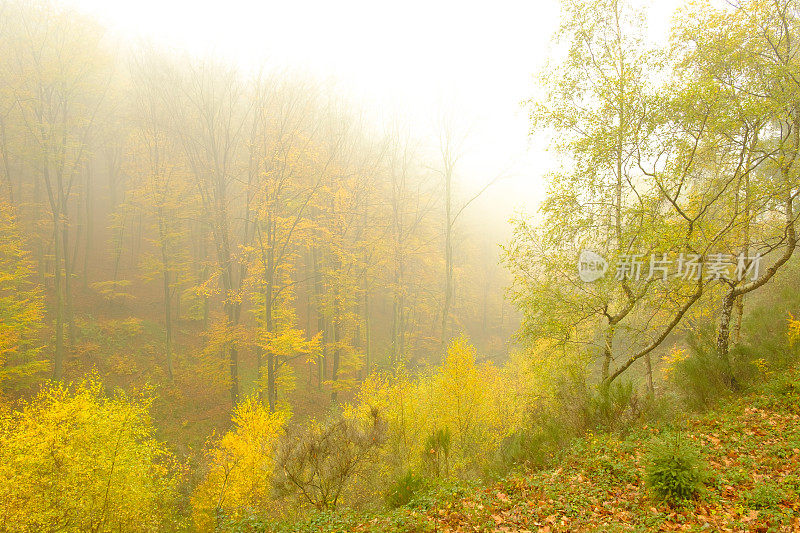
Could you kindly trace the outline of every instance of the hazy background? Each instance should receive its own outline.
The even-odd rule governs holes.
[[[414,135],[435,150],[438,120],[443,111],[457,116],[459,129],[468,133],[461,162],[457,169],[461,198],[467,198],[498,175],[505,175],[471,208],[498,228],[516,211],[534,212],[544,190],[544,174],[556,163],[546,149],[546,137],[529,138],[527,114],[521,103],[535,93],[535,76],[550,52],[550,38],[558,26],[560,5],[557,0],[515,2],[503,0],[483,4],[454,1],[412,1],[400,2],[299,0],[288,2],[248,0],[209,2],[182,0],[140,0],[136,1],[66,0],[68,4],[96,17],[118,37],[131,42],[147,42],[196,55],[211,55],[237,64],[245,71],[263,67],[296,69],[332,83],[378,119],[401,115]],[[678,2],[671,0],[652,3],[649,24],[652,39],[666,39],[669,19]]]

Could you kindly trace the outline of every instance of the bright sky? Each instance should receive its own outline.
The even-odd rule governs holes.
[[[418,137],[433,133],[440,108],[455,110],[470,130],[460,171],[465,197],[502,171],[509,171],[512,176],[491,189],[482,203],[483,209],[491,205],[495,216],[507,219],[515,209],[534,210],[543,190],[542,175],[550,163],[541,141],[528,139],[528,120],[520,103],[533,93],[533,77],[547,56],[550,37],[558,24],[559,0],[470,2],[462,0],[411,0],[388,2],[376,0],[228,0],[224,2],[173,0],[63,0],[81,10],[92,14],[107,26],[129,38],[149,40],[200,55],[208,53],[233,61],[246,69],[263,63],[300,69],[325,78],[336,78],[338,85],[380,114],[393,109],[402,114]],[[651,23],[657,34],[665,32],[674,0],[657,1]]]

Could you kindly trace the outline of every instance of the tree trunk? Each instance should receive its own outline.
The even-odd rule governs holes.
[[[61,224],[62,240],[62,254],[63,258],[65,306],[67,330],[69,342],[69,346],[74,346],[76,337],[75,333],[73,301],[71,288],[72,266],[73,262],[69,258],[69,228],[66,219],[66,197],[62,203],[63,208],[62,215],[63,219]]]
[[[269,350],[266,352],[267,356],[267,394],[268,404],[270,412],[274,412],[276,407],[276,396],[277,398],[276,389],[276,366],[275,355]]]
[[[333,361],[331,378],[333,390],[332,389],[331,399],[333,402],[337,402],[337,390],[336,390],[340,361],[339,334],[340,336],[339,325],[339,310],[338,301],[335,297],[334,302],[333,314],[331,322],[332,332],[333,354]]]
[[[94,236],[94,216],[92,188],[92,183],[91,170],[87,170],[85,200],[85,214],[86,232],[82,273],[82,284],[85,291],[88,287],[88,272],[91,248]]]
[[[60,213],[56,210],[53,215],[54,221],[54,252],[55,256],[54,277],[54,290],[56,298],[55,350],[54,357],[53,380],[61,380],[63,376],[64,344],[64,304],[62,286],[62,264],[60,240]]]
[[[371,346],[372,342],[371,337],[371,323],[370,304],[368,284],[365,277],[364,284],[364,323],[365,331],[364,335],[365,343],[364,349],[365,351],[365,377],[370,375],[372,362],[371,359]]]
[[[217,262],[222,274],[222,284],[224,292],[226,313],[228,322],[228,328],[234,328],[238,325],[240,305],[232,301],[234,286],[232,260],[228,232],[228,223],[226,205],[225,183],[222,178],[218,178],[216,185],[217,192],[215,200],[216,216],[214,231],[217,251]],[[237,344],[234,339],[228,348],[230,381],[230,395],[234,406],[238,403],[239,394],[238,361],[239,352]]]
[[[603,350],[602,383],[606,383],[608,381],[610,370],[610,365],[613,355],[613,342],[617,323],[613,320],[610,320],[605,334]]]
[[[733,390],[738,390],[738,384],[732,370],[729,351],[730,333],[730,324],[734,303],[736,296],[734,290],[730,289],[724,296],[721,309],[716,344],[717,353],[723,364],[725,373],[724,379],[729,387]]]
[[[0,155],[3,159],[3,167],[7,186],[9,203],[14,204],[14,193],[12,177],[9,160],[6,137],[6,130],[4,117],[0,117]]]
[[[173,371],[173,359],[172,348],[173,330],[171,310],[171,292],[169,264],[167,246],[167,239],[163,209],[159,208],[157,213],[158,219],[159,234],[161,253],[161,260],[163,283],[163,301],[165,321],[165,347],[168,376],[171,382],[174,376]]]
[[[404,345],[405,335],[405,316],[404,309],[405,305],[404,292],[404,267],[402,253],[398,253],[394,276],[394,291],[393,304],[392,327],[392,362],[394,366],[403,360],[405,347]]]
[[[275,401],[277,397],[276,382],[276,376],[277,364],[276,357],[272,350],[266,347],[267,377],[267,398],[270,412],[274,412],[275,408]],[[264,324],[265,332],[269,333],[273,331],[274,327],[273,314],[273,279],[269,266],[265,275],[264,302]],[[267,265],[271,265],[272,261],[271,257],[266,262]],[[258,376],[262,377],[260,371]]]
[[[321,348],[317,357],[318,377],[318,388],[321,389],[322,385],[326,378],[326,363],[327,351],[326,324],[325,315],[322,308],[322,278],[317,250],[312,248],[312,263],[314,283],[313,285],[315,305],[317,318],[317,331],[321,334]]]
[[[174,378],[173,367],[172,341],[173,335],[173,328],[171,315],[169,270],[164,267],[163,272],[164,309],[165,317],[165,347],[168,376],[171,382]],[[166,264],[165,252],[162,251],[162,261]]]
[[[207,260],[208,252],[207,248],[206,235],[203,230],[202,224],[198,224],[198,236],[200,243],[200,261],[203,266],[199,273],[200,279],[200,284],[205,284],[209,278],[209,266]],[[204,295],[202,303],[203,319],[203,330],[207,330],[210,316],[210,304],[208,296]]]
[[[453,288],[452,237],[451,204],[451,181],[449,173],[446,179],[446,214],[445,237],[445,289],[442,313],[441,338],[441,345],[442,349],[446,348],[448,340],[448,324]]]

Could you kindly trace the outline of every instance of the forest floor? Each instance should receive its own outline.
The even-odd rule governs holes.
[[[617,434],[588,435],[573,442],[553,468],[515,473],[489,486],[456,489],[422,497],[405,507],[371,516],[338,514],[319,517],[302,526],[292,525],[291,531],[428,532],[461,532],[484,531],[506,532],[649,531],[800,531],[800,373],[796,370],[772,379],[757,391],[727,400],[715,409],[699,415],[689,415],[676,427],[643,426],[630,428],[625,436]],[[677,509],[654,501],[644,481],[649,443],[670,429],[695,443],[707,464],[709,476],[700,497]]]

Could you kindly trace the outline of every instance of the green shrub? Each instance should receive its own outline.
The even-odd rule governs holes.
[[[422,511],[433,509],[441,509],[448,502],[462,499],[469,494],[475,494],[479,491],[481,486],[477,480],[469,481],[454,479],[442,479],[432,483],[426,483],[410,501],[408,505],[409,508]],[[404,518],[409,515],[403,514]]]
[[[649,392],[641,395],[638,405],[637,419],[643,424],[659,424],[664,423],[669,424],[675,422],[683,410],[673,390],[665,389],[656,394]],[[635,429],[636,425],[631,425],[625,429]]]
[[[404,476],[395,481],[385,496],[387,504],[390,508],[395,508],[407,505],[416,495],[424,485],[424,481],[422,477],[409,470]]]
[[[427,438],[422,453],[423,461],[428,471],[436,478],[449,476],[449,462],[451,443],[451,433],[449,428],[445,428],[432,431]]]
[[[617,381],[608,386],[601,385],[596,394],[589,396],[587,404],[587,419],[590,426],[614,430],[621,426],[627,415],[632,415],[637,400],[632,382],[628,381]]]
[[[683,438],[676,434],[672,437],[654,442],[647,458],[646,477],[647,484],[656,499],[664,501],[672,505],[677,505],[697,497],[700,493],[707,478],[706,467],[697,449],[691,445]]]
[[[685,404],[694,409],[706,409],[731,392],[740,392],[766,380],[770,380],[767,387],[773,387],[772,375],[791,367],[798,358],[799,343],[790,342],[785,311],[779,311],[781,301],[762,303],[750,308],[742,323],[741,338],[737,344],[731,337],[731,349],[726,361],[718,355],[714,328],[708,327],[696,332],[687,339],[690,356],[676,364],[674,370],[674,383]],[[793,394],[790,385],[787,394]]]
[[[540,467],[545,464],[548,450],[553,448],[552,439],[549,443],[545,431],[541,428],[533,429],[527,428],[518,430],[504,438],[494,453],[494,457],[488,466],[484,474],[487,479],[497,479],[507,474],[513,469],[524,465],[530,467]]]
[[[592,386],[591,380],[585,372],[573,369],[567,374],[559,378],[555,394],[555,416],[565,432],[574,435],[579,435],[589,430],[601,429],[613,431],[625,426],[627,421],[637,416],[639,412],[638,399],[631,381],[617,380],[609,386]]]
[[[791,367],[797,360],[800,343],[792,342],[789,337],[788,318],[791,313],[796,314],[800,302],[794,281],[783,287],[776,286],[767,294],[762,294],[748,303],[742,326],[741,343],[733,349],[740,351],[734,355],[749,362],[761,360],[769,372],[779,371]],[[760,377],[767,377],[762,373]]]
[[[743,377],[738,370],[737,360],[732,354],[728,364],[717,353],[713,336],[713,331],[709,330],[695,335],[687,339],[690,355],[685,359],[675,364],[673,378],[676,388],[684,403],[692,409],[704,410],[710,408],[723,397],[731,393],[733,384],[743,382]]]

